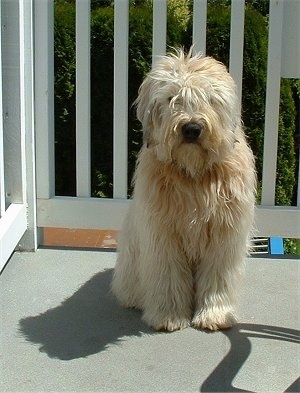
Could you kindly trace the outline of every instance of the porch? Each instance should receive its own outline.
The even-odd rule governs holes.
[[[240,320],[237,326],[227,331],[210,333],[189,328],[171,334],[154,332],[142,323],[140,312],[120,308],[108,291],[116,256],[113,252],[48,249],[40,249],[35,253],[15,253],[0,278],[1,320],[1,369],[0,392],[84,392],[176,392],[299,392],[299,275],[299,260],[251,258],[247,260],[245,281],[242,290],[239,309]]]
[[[140,312],[121,309],[110,295],[109,286],[116,255],[111,249],[44,248],[45,233],[54,228],[74,230],[118,231],[129,204],[127,197],[128,127],[128,16],[129,0],[114,0],[114,57],[113,198],[95,198],[91,197],[90,82],[90,55],[88,50],[90,35],[90,0],[76,1],[76,196],[68,197],[55,194],[55,144],[54,129],[53,0],[2,0],[0,10],[1,31],[0,72],[0,231],[0,294],[1,317],[0,338],[0,392],[83,391],[146,391],[183,392],[204,391],[295,392],[300,390],[299,383],[299,262],[298,257],[248,258],[239,309],[240,323],[231,330],[211,334],[190,328],[170,334],[153,332],[142,323]],[[294,1],[295,8],[289,8],[283,0],[271,0],[269,37],[261,204],[257,206],[255,221],[258,236],[300,239],[300,176],[295,206],[276,206],[275,201],[276,173],[278,143],[278,119],[281,78],[299,77],[299,46],[292,47],[286,37],[300,37],[294,29],[298,26],[300,7]],[[244,0],[231,0],[230,71],[236,81],[240,98],[242,94],[244,24],[245,4]],[[166,51],[167,0],[153,2],[153,57]],[[193,41],[196,50],[205,53],[207,0],[193,0]]]

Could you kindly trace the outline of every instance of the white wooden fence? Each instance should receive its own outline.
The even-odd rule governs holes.
[[[128,206],[127,195],[127,163],[128,63],[129,0],[114,0],[114,94],[113,199],[91,198],[90,191],[91,170],[90,165],[90,13],[90,0],[76,0],[76,143],[76,175],[77,197],[63,197],[55,195],[54,142],[54,79],[53,0],[2,0],[1,5],[2,46],[0,104],[1,117],[0,128],[0,241],[1,249],[0,260],[3,265],[17,244],[26,249],[35,249],[37,245],[37,227],[119,229]],[[275,193],[280,80],[281,76],[300,76],[283,74],[297,56],[295,51],[284,60],[281,55],[281,42],[285,35],[286,26],[298,25],[296,13],[300,11],[297,1],[270,0],[270,19],[264,149],[262,196],[262,205],[256,208],[256,226],[260,235],[300,238],[300,207],[298,191],[298,207],[274,207]],[[237,83],[240,99],[242,92],[244,11],[244,0],[232,0],[230,47],[230,71]],[[166,52],[167,0],[153,0],[153,57]],[[193,41],[196,50],[205,53],[206,41],[206,22],[207,0],[193,0]],[[294,4],[292,13],[286,3]],[[36,148],[34,152],[33,146],[34,140]]]

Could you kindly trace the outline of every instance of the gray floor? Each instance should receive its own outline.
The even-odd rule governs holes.
[[[299,327],[299,260],[283,259],[251,259],[247,261],[246,276],[240,300],[240,323],[234,328],[225,332],[209,333],[190,328],[174,333],[154,333],[141,322],[139,311],[125,310],[118,306],[109,292],[109,284],[116,257],[116,253],[102,252],[40,249],[37,253],[15,253],[0,277],[1,328],[0,333],[0,392],[127,392],[291,392],[299,391]]]

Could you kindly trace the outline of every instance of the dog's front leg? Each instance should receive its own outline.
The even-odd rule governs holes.
[[[241,267],[243,266],[243,253],[233,251],[220,248],[212,252],[203,259],[199,265],[196,273],[195,282],[196,298],[195,311],[192,323],[194,327],[204,329],[216,330],[229,328],[236,323],[236,319],[234,309],[235,299],[239,284]]]
[[[166,244],[157,244],[154,250],[145,249],[142,257],[144,301],[143,310],[144,310],[143,319],[147,324],[157,330],[163,330],[172,331],[185,328],[191,324],[193,296],[193,285],[192,272],[186,264],[183,255],[181,260],[179,252],[171,248]]]
[[[121,305],[130,308],[142,308],[141,301],[142,303],[142,294],[140,282],[139,261],[139,249],[134,221],[132,219],[134,216],[133,203],[125,220],[123,226],[119,239],[119,251],[111,286],[113,292]]]

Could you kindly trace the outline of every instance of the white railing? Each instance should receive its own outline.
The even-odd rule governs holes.
[[[128,102],[127,96],[128,66],[128,0],[115,0],[114,5],[115,18],[114,23],[114,87],[114,133],[113,162],[114,166],[113,187],[113,199],[100,199],[90,198],[89,189],[90,173],[89,136],[89,66],[89,52],[79,47],[76,54],[77,64],[77,80],[79,84],[82,79],[85,89],[78,88],[77,100],[86,104],[78,106],[81,115],[77,115],[77,146],[80,146],[80,152],[77,156],[77,198],[54,196],[54,161],[53,142],[54,138],[53,119],[53,98],[45,93],[53,90],[53,69],[49,70],[49,64],[53,65],[53,1],[36,3],[36,17],[39,22],[36,26],[36,40],[39,48],[36,52],[36,72],[43,80],[36,84],[37,96],[44,99],[39,103],[50,112],[37,111],[36,124],[37,129],[38,223],[40,227],[52,226],[57,227],[113,229],[119,228],[127,208],[127,124]],[[271,0],[270,11],[269,65],[268,69],[264,159],[262,193],[262,205],[257,208],[256,221],[258,233],[265,236],[300,237],[299,207],[274,207],[275,192],[278,126],[278,115],[281,62],[281,46],[276,44],[281,42],[284,2]],[[230,71],[237,83],[240,96],[242,91],[243,52],[244,12],[244,0],[232,0],[230,52]],[[166,52],[166,19],[167,1],[163,0],[153,2],[153,57]],[[193,41],[196,50],[200,50],[205,53],[205,29],[207,4],[205,0],[194,0]],[[83,2],[77,0],[76,19],[76,43],[89,41],[89,1]],[[48,37],[45,37],[45,26],[49,26]]]
[[[128,72],[129,0],[114,0],[114,96],[113,199],[91,198],[90,189],[91,170],[90,165],[90,64],[89,42],[90,38],[90,0],[76,0],[76,105],[77,109],[76,122],[76,175],[77,197],[55,196],[54,131],[54,31],[53,0],[1,0],[2,18],[2,59],[1,63],[2,81],[0,92],[1,113],[0,136],[0,224],[1,260],[5,261],[24,233],[26,241],[22,243],[24,248],[35,249],[37,242],[36,227],[119,229],[129,203],[127,199]],[[281,43],[284,23],[288,23],[285,0],[270,0],[270,17],[264,159],[262,193],[262,206],[258,206],[256,212],[256,226],[260,235],[300,238],[300,207],[298,191],[298,207],[279,207],[274,205],[275,193],[278,128],[279,90],[283,67],[281,63]],[[237,83],[240,99],[242,92],[244,14],[245,5],[243,0],[232,0],[231,5],[230,71]],[[166,52],[167,0],[153,0],[153,58]],[[193,41],[196,51],[206,52],[206,22],[207,0],[193,0]],[[20,222],[8,214],[15,206],[22,211]],[[33,149],[33,113],[35,122],[36,161]],[[17,225],[19,231],[11,238],[9,227],[14,231]],[[13,239],[9,248],[7,237]],[[33,198],[37,184],[37,199]],[[13,63],[13,67],[7,66],[8,62]],[[36,182],[34,166],[36,166]]]

